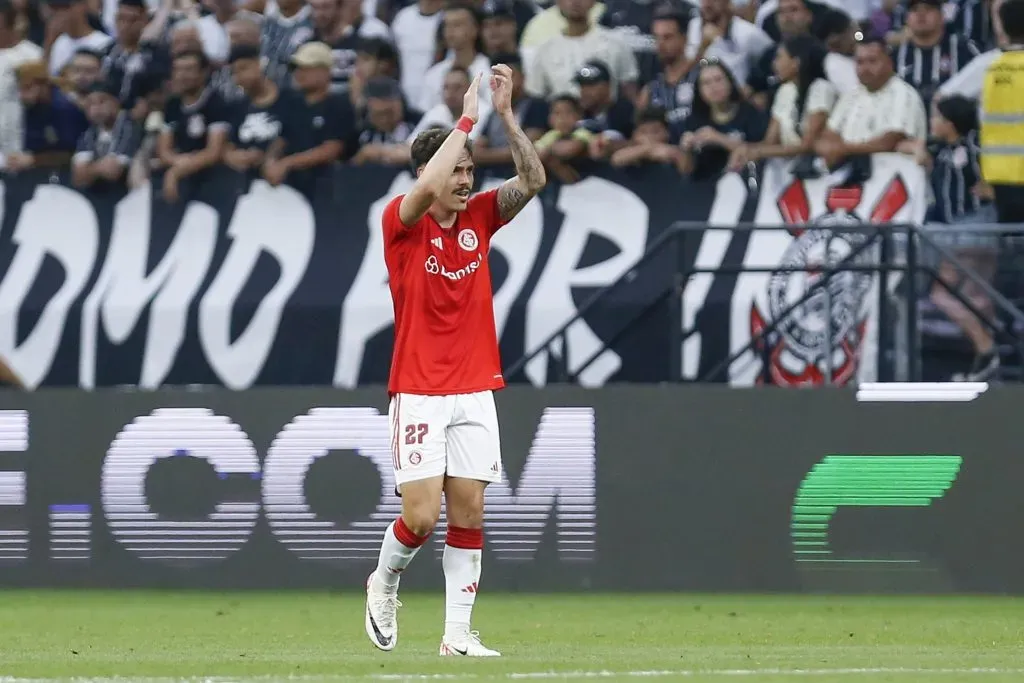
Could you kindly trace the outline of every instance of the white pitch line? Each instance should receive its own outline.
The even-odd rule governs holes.
[[[110,677],[98,678],[80,677],[59,679],[0,677],[0,683],[247,683],[281,681],[296,683],[329,683],[333,681],[457,681],[480,680],[553,680],[625,678],[661,678],[785,676],[799,677],[820,676],[931,675],[1024,675],[1024,668],[937,668],[877,667],[873,668],[838,668],[804,669],[790,668],[645,670],[637,671],[575,671],[517,672],[489,674],[462,673],[444,674],[383,674],[311,676],[200,677],[187,678],[151,677]]]

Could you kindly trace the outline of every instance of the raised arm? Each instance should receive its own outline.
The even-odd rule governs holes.
[[[408,193],[403,197],[399,206],[399,217],[404,226],[411,226],[425,215],[442,191],[445,183],[453,172],[462,152],[466,147],[469,132],[454,128],[434,155],[418,174],[415,183]],[[479,74],[472,82],[464,97],[462,117],[470,119],[474,124],[477,122],[479,109],[478,92],[481,78]]]
[[[497,197],[498,206],[502,220],[506,222],[515,217],[525,206],[546,184],[546,175],[543,164],[532,142],[519,125],[511,105],[512,71],[507,65],[499,64],[492,67],[491,87],[495,112],[500,116],[505,128],[517,175],[503,184],[499,189]]]

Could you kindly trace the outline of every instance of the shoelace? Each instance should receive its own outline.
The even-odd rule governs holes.
[[[397,609],[403,606],[402,602],[398,600],[396,594],[385,594],[377,598],[376,603],[377,611],[380,617],[379,621],[381,626],[387,628],[391,628],[395,621]]]

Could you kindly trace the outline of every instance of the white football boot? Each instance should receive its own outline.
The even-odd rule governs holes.
[[[460,638],[446,636],[442,638],[438,655],[445,656],[491,657],[500,657],[501,653],[486,647],[481,643],[478,632],[473,631]]]
[[[365,618],[365,630],[372,643],[379,649],[383,651],[390,651],[396,646],[398,634],[397,609],[403,605],[397,598],[397,587],[389,589],[374,580],[374,573],[367,579],[366,590],[367,594]]]

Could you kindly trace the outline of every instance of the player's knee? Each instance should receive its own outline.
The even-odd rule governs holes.
[[[440,516],[440,501],[435,505],[425,501],[411,505],[403,505],[402,518],[406,526],[416,535],[422,537],[431,533],[434,529]]]

